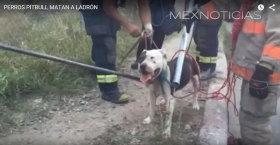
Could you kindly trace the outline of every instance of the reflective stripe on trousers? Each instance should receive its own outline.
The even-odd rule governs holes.
[[[116,75],[97,75],[97,82],[100,83],[114,83],[118,81],[118,76]]]
[[[199,59],[199,63],[214,64],[216,64],[217,60],[217,57],[212,57],[200,56],[200,52],[198,51],[196,51],[195,54]]]

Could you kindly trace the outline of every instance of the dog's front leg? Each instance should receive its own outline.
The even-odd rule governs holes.
[[[200,109],[200,107],[198,103],[197,93],[198,89],[198,85],[197,80],[193,75],[191,78],[191,79],[193,86],[194,90],[193,95],[192,105],[193,109],[198,110]]]
[[[155,90],[154,89],[150,89],[150,93],[149,97],[150,101],[149,106],[149,116],[145,119],[143,120],[143,124],[150,124],[154,118],[155,113],[156,101],[157,98],[155,94]]]
[[[171,135],[172,120],[173,116],[174,108],[175,104],[175,100],[171,94],[170,86],[167,84],[164,85],[165,92],[166,93],[162,95],[166,98],[166,108],[167,112],[165,114],[165,124],[163,134],[164,138],[169,138]]]

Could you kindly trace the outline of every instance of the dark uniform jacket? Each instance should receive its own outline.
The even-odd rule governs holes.
[[[116,33],[120,28],[120,24],[114,19],[106,14],[103,8],[103,1],[101,0],[81,0],[81,4],[84,5],[98,5],[98,9],[96,10],[80,10],[84,20],[85,28],[87,34],[92,36],[103,35],[115,35]],[[116,1],[115,6],[118,7],[117,4],[117,0]]]

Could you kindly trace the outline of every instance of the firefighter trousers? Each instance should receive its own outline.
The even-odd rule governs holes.
[[[92,40],[92,59],[97,67],[100,67],[112,70],[116,70],[116,34],[114,35],[109,35],[91,36]],[[118,99],[120,93],[118,87],[118,77],[117,75],[100,72],[96,73],[97,80],[100,90],[103,94],[105,94],[112,99]],[[116,98],[111,98],[114,97]]]
[[[215,68],[217,59],[219,41],[218,40],[218,35],[222,22],[222,20],[203,20],[199,19],[196,24],[193,35],[194,41],[196,44],[196,58],[200,66],[201,71],[206,71],[210,68]]]
[[[276,115],[277,111],[277,99],[279,98],[280,92],[280,86],[269,86],[269,95],[263,100],[258,99],[254,97],[250,96],[249,89],[249,82],[245,80],[243,80],[241,88],[241,92],[240,111],[239,118],[241,133],[242,140],[242,144],[249,145],[271,145],[272,129],[270,124],[270,120],[272,116]]]

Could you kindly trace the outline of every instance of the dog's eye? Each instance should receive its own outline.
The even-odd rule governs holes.
[[[151,58],[152,59],[154,59],[153,55]]]

